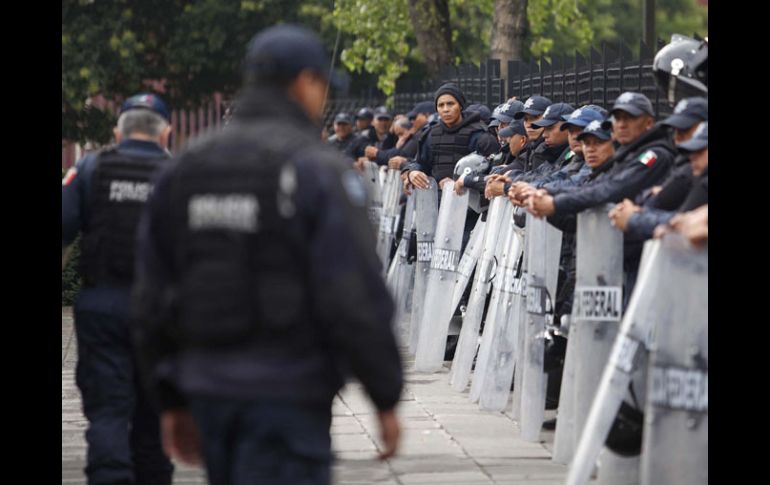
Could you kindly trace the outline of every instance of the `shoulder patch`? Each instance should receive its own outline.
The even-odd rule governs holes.
[[[638,161],[644,165],[649,168],[656,162],[657,158],[657,154],[651,150],[647,150],[638,157]]]
[[[65,176],[62,180],[62,186],[66,186],[70,184],[75,178],[77,174],[77,170],[75,166],[72,166],[67,172]]]
[[[363,207],[366,205],[366,190],[361,180],[361,178],[354,170],[346,170],[342,176],[341,181],[349,200],[354,206]]]
[[[575,152],[571,150],[565,155],[565,160],[569,160],[574,156]]]

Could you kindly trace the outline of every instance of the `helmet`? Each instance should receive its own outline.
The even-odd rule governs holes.
[[[489,161],[483,156],[475,152],[461,158],[456,164],[454,170],[454,180],[470,175],[480,175],[485,173],[489,167]],[[470,191],[469,196],[469,208],[478,213],[482,211],[480,195],[477,191]]]
[[[489,166],[489,163],[487,159],[478,153],[474,152],[461,158],[456,164],[454,170],[454,179],[457,180],[458,178],[473,174],[480,174],[485,173]]]
[[[670,43],[662,48],[656,55],[653,62],[653,70],[658,87],[665,92],[667,100],[673,105],[681,98],[696,96],[707,96],[708,90],[708,40],[700,41],[674,33]]]

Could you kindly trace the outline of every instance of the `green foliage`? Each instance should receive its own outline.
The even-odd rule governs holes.
[[[590,44],[598,46],[602,42],[614,43],[623,42],[635,53],[642,34],[643,21],[642,14],[642,1],[636,0],[529,0],[528,13],[532,37],[530,48],[531,54],[535,56],[552,54],[571,55],[576,50],[584,53]],[[693,0],[657,0],[656,5],[656,33],[658,37],[668,41],[673,33],[688,35],[697,33],[704,38],[707,34],[708,10]]]
[[[449,7],[452,31],[452,41],[456,56],[456,64],[465,63],[471,63],[477,66],[489,56],[494,10],[494,0],[449,0]]]
[[[284,22],[309,23],[309,27],[317,30],[316,19],[301,13],[300,5],[310,8],[329,4],[324,0],[201,0],[197,1],[171,0],[156,1],[150,0],[62,0],[62,113],[63,137],[78,142],[105,140],[110,138],[106,116],[87,111],[86,99],[99,93],[108,98],[122,98],[149,88],[153,81],[161,84],[166,91],[162,94],[173,108],[193,107],[216,90],[231,96],[237,89],[241,78],[241,63],[248,42],[255,33],[265,27]]]
[[[352,37],[340,54],[340,60],[349,70],[357,72],[364,71],[378,75],[377,85],[379,89],[389,96],[395,91],[395,80],[408,70],[405,60],[410,52],[410,45],[406,38],[412,33],[406,0],[395,0],[391,2],[364,0],[338,0],[332,15],[336,26]]]
[[[553,54],[563,55],[572,53],[576,50],[584,51],[591,43],[593,39],[593,32],[589,20],[584,12],[578,8],[578,3],[574,0],[529,0],[527,11],[531,34],[530,53],[538,59],[540,55]]]

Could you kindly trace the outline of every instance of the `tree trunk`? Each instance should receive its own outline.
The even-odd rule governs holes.
[[[507,78],[507,62],[511,60],[520,60],[525,49],[525,42],[529,33],[529,27],[527,15],[527,8],[528,0],[495,0],[495,7],[490,45],[491,49],[491,58],[500,60],[501,77]]]
[[[419,48],[422,54],[427,68],[432,77],[438,77],[444,67],[453,64],[451,33],[449,14],[448,0],[409,0],[408,5],[410,18],[415,32]]]

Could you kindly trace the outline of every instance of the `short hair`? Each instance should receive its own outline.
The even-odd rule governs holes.
[[[117,127],[120,133],[125,137],[138,133],[155,137],[159,137],[164,129],[168,126],[168,122],[160,115],[149,109],[132,109],[126,111],[120,115],[117,123]]]

